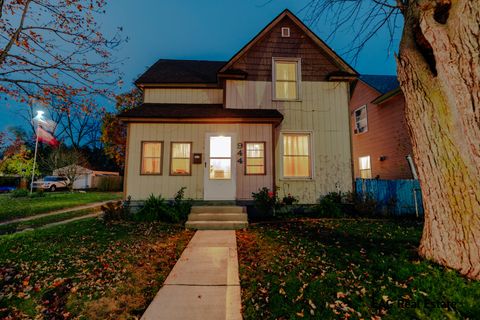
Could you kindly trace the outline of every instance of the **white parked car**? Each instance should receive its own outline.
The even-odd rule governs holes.
[[[36,189],[41,189],[51,191],[53,192],[59,189],[66,189],[68,186],[69,179],[67,177],[59,176],[47,176],[39,180],[33,182],[33,188]]]

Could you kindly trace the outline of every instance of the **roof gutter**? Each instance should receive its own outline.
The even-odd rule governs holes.
[[[385,102],[389,100],[399,94],[403,92],[402,91],[400,87],[397,87],[397,88],[386,93],[382,95],[381,95],[372,101],[370,102],[377,105]]]

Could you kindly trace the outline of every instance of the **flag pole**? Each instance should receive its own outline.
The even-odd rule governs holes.
[[[32,176],[30,188],[30,194],[34,193],[33,192],[33,186],[35,171],[36,162],[38,146],[38,133],[39,123],[37,124],[36,137],[35,150],[34,155],[34,159],[32,171]]]

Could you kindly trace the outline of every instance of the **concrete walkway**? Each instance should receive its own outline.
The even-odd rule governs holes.
[[[241,302],[235,230],[207,230],[205,231],[197,231],[164,283],[152,302],[142,317],[143,320],[170,319],[176,319],[189,320],[193,319],[224,320],[241,320]]]
[[[28,221],[37,219],[45,217],[54,216],[60,214],[88,209],[92,209],[99,210],[101,206],[106,204],[109,202],[115,202],[120,200],[107,200],[109,201],[97,202],[94,203],[63,209],[49,212],[41,214],[29,216],[24,218],[19,218],[17,219],[0,222],[0,226],[15,223]]]

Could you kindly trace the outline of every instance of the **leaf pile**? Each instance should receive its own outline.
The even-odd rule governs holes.
[[[249,230],[237,232],[244,319],[287,319],[298,318],[321,319],[446,319],[476,318],[480,311],[480,283],[468,280],[451,271],[419,259],[416,249],[419,241],[422,226],[413,221],[329,220],[310,220],[252,226]]]

